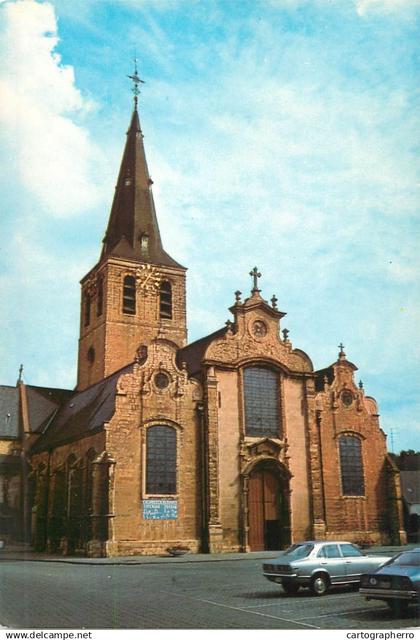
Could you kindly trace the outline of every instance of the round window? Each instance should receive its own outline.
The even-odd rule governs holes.
[[[260,320],[258,320],[254,322],[252,327],[252,331],[255,337],[260,338],[264,337],[267,333],[267,328],[264,322]]]
[[[170,382],[169,377],[166,373],[160,372],[155,376],[154,380],[155,384],[158,389],[164,389],[168,387]]]
[[[353,394],[348,390],[344,390],[341,394],[341,399],[343,404],[348,407],[349,406],[353,403]]]

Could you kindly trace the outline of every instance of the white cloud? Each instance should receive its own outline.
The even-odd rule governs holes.
[[[7,169],[6,157],[13,155],[17,158],[14,170],[17,174],[9,176],[38,199],[38,205],[45,208],[45,212],[57,216],[70,215],[93,206],[98,200],[99,195],[92,169],[98,154],[85,128],[77,123],[77,118],[83,116],[92,106],[76,88],[73,68],[62,64],[60,55],[55,51],[58,41],[56,19],[53,6],[48,3],[41,4],[32,0],[22,0],[11,3],[2,3],[3,21],[0,47],[2,62],[0,77],[0,92],[2,96],[0,107],[0,120],[3,130],[4,157],[3,164]]]
[[[420,0],[356,0],[356,10],[359,16],[363,16],[372,12],[389,13],[394,13],[420,6]]]

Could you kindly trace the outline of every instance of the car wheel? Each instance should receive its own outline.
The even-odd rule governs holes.
[[[393,615],[397,616],[402,615],[406,612],[409,606],[409,602],[405,600],[388,600],[387,603],[393,614]]]
[[[296,584],[291,582],[282,582],[282,587],[286,594],[291,595],[295,595],[298,591],[300,587]]]
[[[317,574],[312,578],[310,588],[313,595],[319,596],[323,596],[328,591],[329,585],[329,581],[328,577],[324,574]]]

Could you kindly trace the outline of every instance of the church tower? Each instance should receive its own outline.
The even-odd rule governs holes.
[[[153,339],[158,337],[167,339],[182,347],[186,345],[186,270],[163,250],[152,193],[152,181],[148,172],[138,111],[139,79],[136,67],[133,79],[134,106],[117,182],[115,193],[100,260],[81,281],[81,311],[78,365],[78,391],[86,388],[133,361],[137,354],[141,356]]]

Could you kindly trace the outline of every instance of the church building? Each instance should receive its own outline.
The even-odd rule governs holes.
[[[157,219],[138,112],[137,98],[139,77],[134,72],[134,104],[107,229],[98,261],[82,279],[77,387],[73,390],[27,386],[20,375],[16,387],[0,386],[0,538],[27,540],[37,551],[98,557],[164,553],[169,547],[186,547],[192,552],[214,553],[281,549],[303,539],[342,539],[360,542],[401,544],[407,540],[403,526],[399,472],[386,449],[386,437],[380,427],[378,405],[355,380],[356,366],[348,360],[342,344],[337,359],[328,366],[316,371],[309,356],[292,344],[281,324],[285,313],[278,308],[275,295],[267,302],[260,287],[262,280],[257,268],[251,268],[249,296],[237,291],[232,297],[231,320],[214,332],[188,345],[186,317],[186,269],[164,250]],[[238,286],[244,284],[243,274],[238,274]]]

